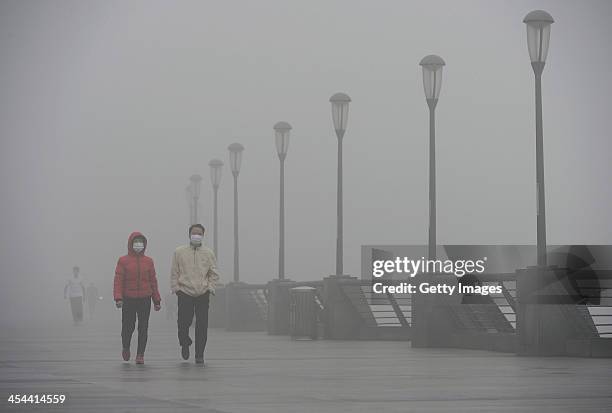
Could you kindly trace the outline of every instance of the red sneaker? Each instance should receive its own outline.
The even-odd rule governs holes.
[[[137,354],[135,361],[136,364],[144,364],[144,355],[140,354]]]
[[[122,350],[122,357],[124,361],[129,361],[130,357],[130,351],[129,349],[126,349]]]

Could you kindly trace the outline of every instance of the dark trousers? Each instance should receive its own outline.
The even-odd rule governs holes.
[[[178,337],[180,346],[189,346],[193,343],[189,335],[189,328],[192,323],[194,315],[196,319],[195,328],[195,358],[202,358],[205,348],[207,340],[208,318],[209,301],[210,293],[208,292],[197,297],[193,297],[181,291],[177,291],[178,303]]]
[[[132,335],[135,329],[136,323],[136,319],[138,319],[138,335],[137,354],[144,354],[147,342],[149,315],[150,317],[151,301],[151,297],[146,297],[144,298],[124,298],[122,308],[122,332],[121,330],[122,344],[124,349],[129,349]]]
[[[71,297],[70,300],[71,310],[73,318],[73,320],[75,323],[79,322],[83,320],[83,297]]]

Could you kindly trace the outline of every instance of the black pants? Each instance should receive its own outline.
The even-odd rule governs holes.
[[[83,319],[83,297],[71,297],[70,300],[71,310],[73,318],[73,321],[76,323],[81,322]]]
[[[124,298],[122,308],[122,329],[121,333],[123,349],[129,349],[132,335],[135,329],[136,319],[138,319],[138,335],[137,354],[144,354],[147,342],[149,315],[150,317],[151,301],[151,297],[146,297],[144,298]]]
[[[210,293],[208,292],[197,297],[193,297],[181,291],[177,291],[178,303],[178,337],[180,346],[189,346],[193,343],[189,335],[189,328],[192,323],[194,315],[196,319],[195,328],[195,358],[202,358],[205,348],[207,340],[208,318],[209,301]]]

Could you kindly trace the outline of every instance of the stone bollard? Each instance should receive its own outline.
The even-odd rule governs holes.
[[[220,285],[216,289],[215,295],[210,297],[209,324],[210,328],[224,328],[226,323],[226,312],[225,291],[225,287]]]
[[[276,279],[267,283],[268,293],[268,305],[267,328],[268,335],[289,335],[289,329],[290,297],[290,289],[295,283],[290,280],[280,280]]]
[[[573,330],[567,317],[568,312],[575,311],[575,305],[563,283],[566,270],[553,266],[547,267],[530,267],[517,271],[517,330],[518,354],[532,356],[558,356],[567,354],[566,343],[576,334]]]
[[[360,335],[360,329],[363,323],[359,315],[354,309],[341,290],[341,284],[344,282],[359,281],[356,277],[332,275],[323,279],[323,289],[324,315],[323,317],[325,338],[332,339],[357,339]]]
[[[411,337],[411,347],[416,348],[439,347],[445,347],[450,345],[453,328],[449,311],[448,306],[460,304],[462,296],[456,292],[452,295],[431,294],[421,293],[418,288],[422,283],[437,284],[445,284],[457,287],[458,283],[457,277],[453,275],[441,274],[432,274],[428,273],[416,276],[412,284],[416,286],[416,293],[412,295],[412,314]]]
[[[229,282],[225,288],[225,307],[226,321],[225,326],[227,331],[244,331],[246,327],[243,305],[240,294],[240,285],[245,284],[241,282]]]

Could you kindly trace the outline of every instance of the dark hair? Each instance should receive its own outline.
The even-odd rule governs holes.
[[[137,235],[132,238],[132,244],[138,240],[142,241],[142,242],[146,243],[146,237],[143,235]]]
[[[194,224],[189,227],[188,235],[192,235],[191,234],[192,229],[197,228],[201,228],[204,233],[205,231],[205,229],[203,225],[199,224]]]

